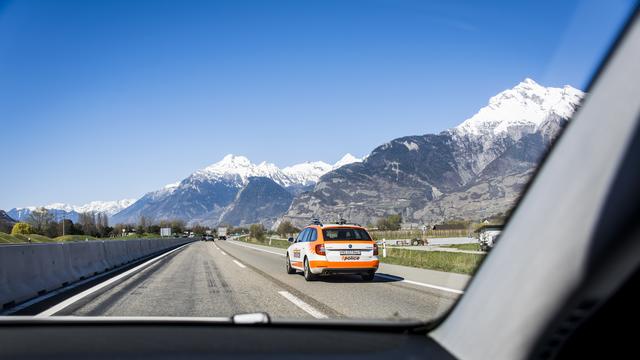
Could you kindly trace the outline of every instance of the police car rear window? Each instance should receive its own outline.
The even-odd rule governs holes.
[[[371,240],[370,236],[365,230],[354,228],[337,228],[335,229],[323,229],[323,237],[325,241],[338,240]]]

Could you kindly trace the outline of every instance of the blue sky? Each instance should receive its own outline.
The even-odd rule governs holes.
[[[90,201],[138,197],[221,159],[227,153],[243,154],[256,163],[265,160],[284,166],[308,160],[335,162],[347,151],[361,157],[384,142],[400,136],[438,132],[462,122],[487,103],[488,98],[529,76],[545,86],[571,85],[583,89],[632,5],[632,1],[499,1],[495,2],[457,1],[346,0],[326,1],[20,1],[0,1],[0,114],[5,165],[0,181],[0,209],[57,202],[80,204]]]

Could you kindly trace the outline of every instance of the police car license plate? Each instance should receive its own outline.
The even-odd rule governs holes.
[[[361,252],[358,250],[341,250],[340,253],[340,255],[361,255]]]

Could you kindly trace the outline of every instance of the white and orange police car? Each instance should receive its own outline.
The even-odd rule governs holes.
[[[379,266],[378,253],[378,247],[365,228],[358,225],[348,224],[342,220],[335,224],[323,224],[316,220],[302,230],[296,238],[288,238],[292,244],[287,248],[286,261],[286,270],[288,274],[294,274],[298,270],[304,271],[304,278],[308,281],[314,280],[318,275],[345,274],[360,274],[365,281],[372,281]]]

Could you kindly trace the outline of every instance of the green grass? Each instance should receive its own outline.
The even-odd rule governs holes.
[[[121,236],[110,238],[104,238],[107,240],[123,240],[132,239],[151,238],[160,238],[160,234],[154,234],[146,233],[142,235],[139,235]]]
[[[83,235],[63,235],[65,236],[60,236],[53,239],[53,240],[58,242],[69,241],[84,241],[85,239],[92,240],[97,240],[97,238],[91,236]]]
[[[379,256],[381,262],[385,263],[401,265],[427,269],[472,275],[485,255],[437,251],[431,251],[413,250],[393,248],[387,248],[387,257]]]
[[[288,248],[290,244],[288,241],[284,240],[279,240],[275,239],[271,240],[271,245],[269,245],[269,240],[270,239],[266,238],[262,240],[257,239],[248,237],[244,237],[237,239],[244,242],[262,245],[275,247],[279,248],[286,249]]]
[[[0,233],[0,243],[11,243],[22,242],[11,235],[1,232]]]
[[[462,250],[479,251],[481,251],[480,246],[479,244],[475,243],[471,243],[467,244],[461,244],[443,245],[439,245],[439,247],[454,248]]]
[[[106,238],[102,239],[84,235],[68,235],[51,238],[36,234],[23,235],[21,234],[12,235],[0,232],[0,243],[28,243],[28,239],[30,238],[32,243],[60,242],[77,241],[85,241],[85,239],[92,240],[124,240],[128,239],[151,238],[159,238],[159,235],[155,234],[146,234],[142,236],[136,236],[112,238]]]
[[[21,234],[12,235],[4,233],[0,233],[0,243],[28,243],[30,238],[32,243],[54,242],[54,240],[48,237],[36,234],[23,235]]]

